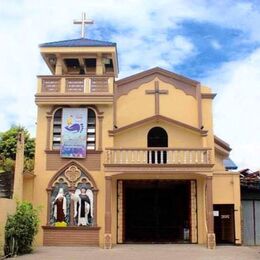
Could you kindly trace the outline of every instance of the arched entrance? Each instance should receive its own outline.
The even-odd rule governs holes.
[[[147,147],[150,148],[156,148],[148,151],[148,163],[157,164],[162,164],[167,162],[167,151],[160,149],[156,149],[158,147],[162,147],[164,148],[168,147],[168,135],[166,131],[163,128],[159,127],[155,127],[151,129],[150,129],[147,136]]]

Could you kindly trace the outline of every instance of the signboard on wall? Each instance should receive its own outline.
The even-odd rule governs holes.
[[[87,124],[87,108],[63,108],[62,119],[61,141],[60,156],[64,158],[86,158],[86,146]]]

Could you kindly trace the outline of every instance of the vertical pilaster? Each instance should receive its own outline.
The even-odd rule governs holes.
[[[50,150],[51,149],[50,142],[51,126],[52,115],[51,114],[47,114],[46,116],[47,122],[47,128],[46,143],[46,150]]]
[[[196,181],[191,181],[191,215],[191,242],[193,243],[197,243],[197,196],[196,185]]]
[[[103,71],[102,55],[101,53],[98,53],[96,63],[96,75],[102,75],[104,74]]]
[[[93,211],[94,216],[92,225],[95,227],[97,226],[97,194],[98,190],[94,189],[93,191],[94,201],[94,206],[93,204],[94,213]]]
[[[21,201],[22,201],[23,197],[23,180],[24,160],[24,134],[25,133],[22,132],[18,133],[17,144],[16,156],[15,165],[14,181],[13,192],[13,198],[18,200]]]
[[[55,75],[62,75],[62,61],[60,57],[58,57],[57,60],[55,68]]]
[[[51,220],[50,222],[51,219],[50,217],[51,215],[51,189],[47,189],[47,225],[50,225],[51,224]]]
[[[216,245],[214,230],[214,225],[213,206],[213,201],[212,182],[212,176],[207,176],[206,179],[206,212],[207,230],[207,247],[210,249],[214,249]]]
[[[112,247],[111,224],[112,226],[111,219],[111,200],[112,182],[112,177],[110,176],[106,176],[105,179],[105,225],[104,244],[104,248],[107,249],[111,249]]]
[[[102,133],[103,135],[102,131],[103,132],[102,128],[103,120],[103,116],[99,115],[98,116],[98,121],[99,123],[98,132],[99,130],[98,135],[98,151],[102,151]]]
[[[117,221],[117,233],[118,243],[123,243],[123,182],[121,179],[119,182],[118,180],[117,191],[117,195],[118,200],[117,207],[118,212]]]

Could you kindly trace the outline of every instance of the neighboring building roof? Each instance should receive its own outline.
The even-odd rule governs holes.
[[[241,187],[246,188],[252,190],[260,190],[260,171],[256,171],[254,172],[249,169],[242,169],[244,170],[240,170],[240,183]]]
[[[116,43],[104,41],[94,40],[84,38],[81,38],[77,39],[67,40],[51,42],[40,44],[39,47],[107,47],[116,46]]]
[[[236,164],[229,158],[225,159],[224,158],[223,162],[226,170],[236,170],[238,168]]]

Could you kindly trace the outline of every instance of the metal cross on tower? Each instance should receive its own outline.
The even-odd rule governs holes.
[[[82,19],[80,20],[74,20],[73,23],[76,24],[81,24],[81,37],[84,38],[85,38],[85,24],[93,24],[94,22],[93,20],[87,19],[86,18],[86,14],[84,11],[82,14]]]

